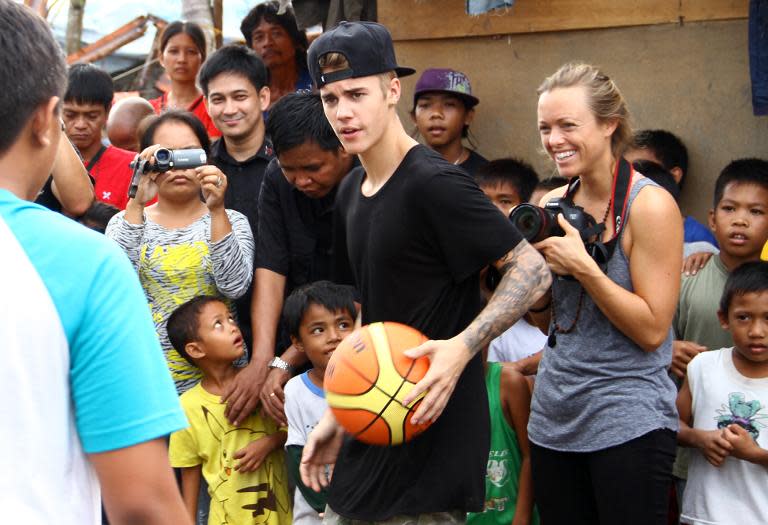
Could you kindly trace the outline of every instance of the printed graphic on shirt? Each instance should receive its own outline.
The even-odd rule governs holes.
[[[509,459],[510,454],[508,449],[502,450],[490,450],[487,466],[487,476],[489,481],[498,487],[504,486],[508,481],[510,476]]]
[[[765,413],[759,414],[760,410],[763,408],[759,400],[746,401],[746,396],[740,392],[733,392],[729,394],[728,405],[723,404],[721,409],[716,410],[719,415],[716,417],[718,430],[733,424],[737,424],[746,430],[756,442],[760,434],[760,429],[765,428],[766,424],[762,422],[768,417]]]
[[[212,273],[212,268],[208,244],[202,241],[148,248],[144,246],[140,255],[139,273],[147,296],[150,300],[150,306],[170,371],[179,391],[184,391],[201,378],[199,370],[186,361],[176,350],[171,347],[165,332],[167,319],[177,307],[198,295],[218,295],[215,283],[206,277]]]
[[[219,442],[220,457],[211,461],[218,461],[218,484],[210,484],[211,498],[220,504],[227,523],[269,523],[271,513],[284,512],[290,505],[285,494],[281,493],[280,502],[274,486],[264,482],[238,487],[233,484],[233,473],[240,460],[234,458],[235,453],[243,447],[244,443],[249,443],[268,435],[263,428],[233,427],[224,425],[203,405],[202,410],[212,438]],[[280,473],[273,472],[274,467],[271,461],[266,461],[263,465],[267,480]],[[285,479],[278,481],[281,486],[285,484]],[[248,479],[245,475],[239,479]],[[243,521],[248,518],[254,521]]]

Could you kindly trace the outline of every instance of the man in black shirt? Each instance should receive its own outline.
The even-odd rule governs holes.
[[[309,69],[322,97],[325,113],[346,151],[359,155],[362,166],[345,178],[337,193],[335,249],[341,274],[347,266],[362,298],[362,324],[380,321],[397,321],[417,328],[433,340],[407,352],[410,357],[429,356],[430,370],[408,395],[407,404],[426,391],[412,422],[434,421],[424,433],[397,447],[375,447],[347,438],[328,410],[309,437],[302,457],[301,472],[304,483],[316,490],[328,484],[326,464],[334,464],[325,521],[341,524],[348,520],[407,522],[463,522],[466,511],[482,511],[489,442],[489,420],[480,350],[520,318],[549,287],[552,278],[544,260],[490,202],[467,173],[409,137],[395,112],[402,88],[398,77],[414,71],[397,65],[389,32],[378,23],[343,23],[318,38],[309,49]],[[491,262],[503,276],[487,306],[480,313],[479,271]]]
[[[291,376],[291,371],[305,362],[305,355],[291,347],[290,340],[281,328],[279,321],[284,298],[296,287],[307,283],[330,278],[332,246],[332,219],[337,186],[354,164],[353,157],[345,152],[325,117],[319,95],[307,93],[286,94],[272,107],[266,129],[272,140],[277,158],[267,167],[259,197],[257,248],[251,316],[255,320],[251,366],[254,374],[249,382],[237,383],[224,396],[228,401],[228,415],[233,420],[239,420],[254,409],[260,397],[263,409],[278,422],[285,424],[282,387]]]
[[[254,238],[258,239],[258,227],[257,206],[259,193],[266,168],[273,157],[272,145],[265,137],[265,126],[262,113],[269,104],[268,72],[261,60],[253,51],[243,46],[232,45],[221,48],[211,55],[202,66],[199,77],[209,115],[223,136],[211,146],[211,162],[227,175],[228,185],[225,196],[225,207],[243,213],[249,221]],[[250,312],[251,290],[235,302],[240,324],[246,341],[250,341],[251,323]],[[237,377],[239,382],[248,382],[251,378],[247,373]]]

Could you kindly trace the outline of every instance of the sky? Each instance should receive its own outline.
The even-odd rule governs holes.
[[[180,19],[182,0],[133,0],[126,2],[118,0],[86,0],[83,27],[83,41],[89,43],[105,35],[138,16],[152,14],[169,22]],[[254,5],[262,0],[223,0],[224,14],[224,39],[230,38],[235,39],[242,38],[239,28],[241,20]],[[50,12],[48,17],[57,36],[65,34],[69,0],[58,0],[54,2],[49,0]],[[121,53],[144,54],[149,51],[155,31],[151,24],[144,36],[121,49]]]

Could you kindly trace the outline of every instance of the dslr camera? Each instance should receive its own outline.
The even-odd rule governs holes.
[[[129,198],[135,197],[141,175],[152,171],[159,172],[166,172],[172,169],[190,169],[205,165],[207,162],[207,155],[203,149],[190,149],[172,150],[165,148],[161,148],[155,151],[154,156],[155,162],[151,163],[144,159],[138,157],[133,160],[130,165],[133,172],[128,194]]]
[[[528,242],[535,243],[553,236],[562,236],[566,234],[559,225],[557,219],[557,214],[563,214],[564,218],[581,233],[583,242],[587,243],[590,237],[595,234],[594,228],[596,224],[595,219],[582,208],[563,198],[555,198],[548,201],[543,208],[527,203],[516,206],[509,216],[510,220]]]

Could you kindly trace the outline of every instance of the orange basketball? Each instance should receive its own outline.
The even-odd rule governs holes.
[[[349,335],[335,350],[327,367],[324,380],[326,399],[338,422],[357,439],[369,444],[386,446],[400,444],[425,430],[429,424],[414,425],[409,421],[422,400],[424,393],[407,406],[401,403],[416,383],[426,374],[430,362],[425,356],[415,360],[405,356],[403,352],[424,343],[428,338],[417,330],[403,324],[392,322],[379,322],[365,326]]]

